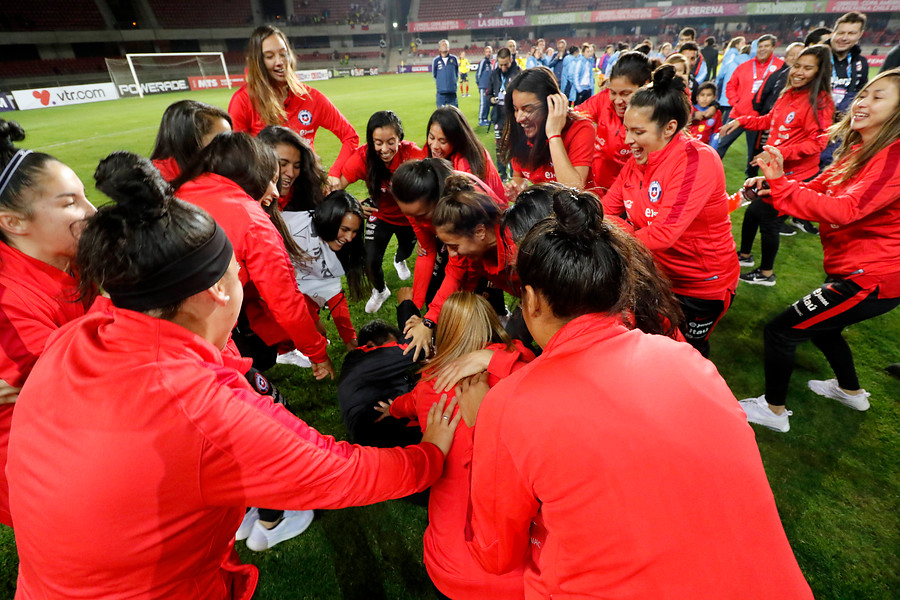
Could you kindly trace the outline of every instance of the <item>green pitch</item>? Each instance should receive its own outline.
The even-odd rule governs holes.
[[[782,435],[756,427],[760,449],[788,537],[802,569],[818,599],[895,598],[900,585],[900,445],[897,434],[900,417],[900,383],[883,371],[886,364],[900,361],[900,310],[847,330],[863,386],[872,393],[870,411],[861,414],[809,392],[805,380],[833,377],[824,357],[809,343],[800,348],[787,404],[794,411],[790,433]],[[243,559],[259,566],[261,574],[257,599],[333,598],[378,599],[435,597],[421,560],[421,537],[427,522],[425,509],[395,500],[371,507],[319,512],[311,528],[301,536],[258,555],[238,544]],[[149,154],[164,107],[177,100],[190,97],[227,108],[228,90],[163,95],[0,115],[19,120],[29,133],[24,146],[52,153],[77,170],[95,204],[106,200],[92,188],[92,175],[98,161],[118,148]],[[767,288],[741,284],[733,306],[712,337],[712,358],[738,399],[763,394],[762,332],[765,322],[822,282],[822,249],[817,237],[801,234],[783,239],[777,262],[778,286]],[[375,110],[392,109],[404,120],[406,138],[424,144],[426,122],[434,106],[434,84],[428,74],[336,79],[318,84],[364,137],[366,121]],[[269,372],[297,414],[323,432],[345,439],[333,381],[314,382],[309,371],[278,365]],[[0,597],[12,598],[15,589],[16,559],[13,531],[3,527],[0,533]],[[725,162],[729,192],[743,183],[744,142],[734,143]],[[327,165],[337,156],[338,142],[328,131],[320,131],[315,145]],[[339,370],[345,351],[330,321],[331,357]],[[477,123],[478,97],[459,98],[470,122]],[[736,556],[749,569],[766,570],[767,556]],[[393,292],[402,286],[391,264],[391,250],[384,261],[388,284]],[[360,303],[350,307],[357,328],[369,319]],[[393,296],[375,316],[394,320]],[[100,531],[84,544],[100,544],[115,531]],[[733,214],[735,236],[739,239],[743,208]],[[478,127],[483,142],[493,152],[493,135]],[[357,183],[350,191],[365,198],[363,185]],[[634,398],[636,402],[657,402],[656,398]],[[65,527],[65,523],[47,523],[47,527]]]

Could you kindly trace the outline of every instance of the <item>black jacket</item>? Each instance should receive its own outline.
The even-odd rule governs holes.
[[[507,77],[506,86],[518,75],[522,72],[517,64],[513,62],[505,75],[499,66],[495,67],[491,74],[490,82],[487,94],[488,98],[497,97],[500,92],[502,87],[501,76]],[[505,109],[504,105],[496,104],[492,104],[491,119],[493,123],[498,123],[503,124],[505,116]],[[508,102],[512,99],[505,97],[504,103]]]

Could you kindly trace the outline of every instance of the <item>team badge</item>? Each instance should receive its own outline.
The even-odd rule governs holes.
[[[655,203],[659,201],[662,191],[661,185],[658,181],[654,180],[650,185],[648,190],[649,198],[651,203]]]
[[[266,394],[269,390],[270,385],[267,379],[259,373],[256,373],[255,376],[256,387],[258,392],[262,394]]]
[[[311,113],[307,110],[301,110],[298,115],[298,119],[302,125],[308,125],[312,122],[312,117]]]
[[[785,122],[787,124],[789,124],[794,120],[795,116],[795,112],[793,111],[786,116]]]

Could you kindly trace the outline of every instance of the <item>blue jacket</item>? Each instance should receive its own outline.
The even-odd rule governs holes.
[[[487,89],[490,85],[490,80],[492,69],[492,64],[491,59],[484,58],[477,64],[476,77],[476,81],[478,89]]]
[[[593,96],[594,84],[593,61],[583,55],[579,55],[574,62],[573,73],[573,85],[570,91],[569,97],[570,101],[575,101],[577,94],[589,89]]]
[[[436,82],[436,89],[437,93],[456,93],[456,86],[459,75],[459,66],[457,58],[451,54],[446,58],[446,63],[440,55],[435,58],[432,65],[432,70],[433,76]]]
[[[558,51],[551,60],[547,66],[553,71],[556,77],[558,82],[562,83],[562,75],[565,57],[569,56],[567,52],[563,53],[561,57]]]
[[[574,87],[574,71],[576,63],[576,57],[568,53],[563,60],[562,75],[560,86],[563,93],[565,93],[568,86]]]
[[[717,87],[717,100],[720,106],[727,107],[730,105],[725,92],[728,82],[737,66],[749,60],[750,56],[746,54],[741,54],[736,48],[730,48],[725,54],[719,68],[715,82]]]

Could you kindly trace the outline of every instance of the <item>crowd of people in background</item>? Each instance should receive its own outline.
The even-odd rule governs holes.
[[[787,393],[796,346],[810,340],[824,353],[836,377],[808,382],[811,391],[860,411],[870,408],[842,330],[900,306],[900,69],[887,69],[872,79],[858,45],[867,17],[854,11],[788,45],[771,34],[731,39],[722,52],[686,27],[675,44],[596,47],[540,40],[526,53],[512,40],[467,61],[441,39],[433,65],[437,107],[427,123],[405,123],[391,110],[374,111],[362,137],[326,95],[299,81],[291,43],[275,26],[254,29],[248,45],[247,80],[224,110],[188,99],[165,111],[150,158],[116,151],[99,163],[94,178],[113,203],[95,210],[75,173],[50,155],[20,148],[26,132],[15,122],[0,120],[0,338],[0,475],[0,521],[16,529],[20,597],[251,597],[259,576],[233,551],[236,540],[259,552],[303,533],[317,510],[412,496],[430,487],[423,561],[440,597],[454,598],[579,596],[813,598],[782,527],[749,422],[788,433]],[[827,281],[779,314],[764,329],[765,394],[738,402],[710,360],[713,330],[739,296],[739,282],[773,286],[778,238],[788,216],[797,228],[821,235]],[[319,433],[291,412],[264,373],[276,363],[311,368],[316,379],[339,376],[338,401],[352,444]],[[398,239],[390,263],[411,288],[398,289],[396,320],[353,324],[347,302],[365,302],[365,313],[377,313],[390,295],[382,265],[391,238]],[[721,157],[743,132],[748,148],[747,179],[739,190],[727,190]],[[329,310],[348,353],[341,374],[334,371],[320,312]],[[494,129],[493,158],[458,104],[471,90],[479,95],[477,125]],[[336,161],[322,166],[313,146],[322,127],[342,142]],[[746,205],[739,249],[732,234],[730,212]],[[84,546],[97,530],[117,532],[101,546]],[[750,253],[757,230],[763,238],[760,267]],[[766,569],[747,569],[745,557],[766,557]],[[366,183],[363,200],[346,191],[356,180]],[[47,528],[48,514],[68,527]]]

